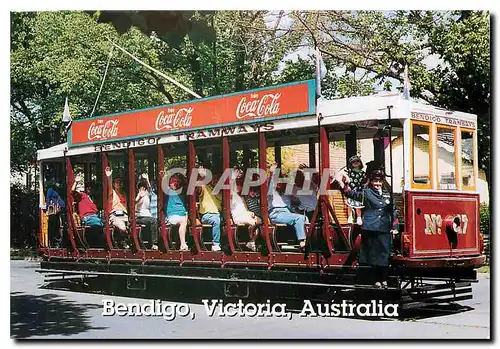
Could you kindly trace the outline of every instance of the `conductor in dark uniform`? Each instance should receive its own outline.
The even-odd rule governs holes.
[[[343,173],[340,186],[344,189],[344,194],[349,198],[362,202],[365,206],[363,218],[360,249],[358,262],[359,262],[360,269],[367,279],[377,287],[387,287],[388,270],[390,251],[392,243],[392,235],[397,233],[397,225],[396,213],[391,203],[389,193],[382,188],[385,180],[385,176],[383,172],[379,170],[374,170],[370,176],[370,182],[368,187],[358,191],[350,190],[349,186],[343,184],[349,182],[349,178]]]

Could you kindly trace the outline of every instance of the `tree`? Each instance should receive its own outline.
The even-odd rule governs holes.
[[[337,65],[351,71],[359,70],[381,85],[388,84],[388,77],[403,82],[404,67],[408,64],[412,88],[411,93],[412,97],[419,97],[439,107],[478,114],[479,166],[485,170],[489,182],[490,170],[490,20],[489,12],[457,11],[438,12],[428,11],[397,11],[391,12],[369,11],[319,11],[317,12],[294,12],[289,14],[293,19],[293,30],[302,33],[311,46],[318,45],[325,56],[330,57]],[[433,60],[437,63],[429,68],[428,63]]]
[[[69,100],[72,117],[76,119],[90,116],[92,112],[105,70],[111,46],[108,38],[129,49],[140,58],[163,71],[180,75],[176,79],[183,81],[184,72],[188,70],[163,41],[145,35],[134,28],[119,38],[115,29],[109,24],[99,24],[87,14],[80,12],[66,12],[13,13],[11,19],[11,170],[20,172],[36,161],[36,150],[52,146],[64,141],[61,118],[65,97],[69,95]],[[115,49],[109,66],[105,83],[94,114],[98,115],[168,103],[186,98],[185,92],[175,89],[145,69],[139,64]]]

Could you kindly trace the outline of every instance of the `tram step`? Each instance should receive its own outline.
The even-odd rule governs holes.
[[[427,291],[443,289],[449,288],[453,287],[449,284],[445,283],[440,283],[442,284],[428,284],[411,288],[407,290],[409,293],[423,291]],[[458,282],[454,284],[454,288],[456,289],[466,287],[470,287],[472,283],[468,282]]]
[[[400,305],[401,309],[407,310],[409,309],[413,309],[423,307],[432,304],[442,303],[457,302],[472,299],[473,297],[471,293],[467,295],[456,297],[451,297],[440,299],[434,299],[434,298],[422,300],[414,302],[407,303],[403,303]]]
[[[413,295],[414,297],[419,298],[426,298],[430,297],[434,298],[446,296],[453,295],[468,293],[472,293],[472,287],[466,287],[468,288],[453,289],[455,290],[451,289],[443,290],[435,292],[428,292],[424,294],[419,294]]]

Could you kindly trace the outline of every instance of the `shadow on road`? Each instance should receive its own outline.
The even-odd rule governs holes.
[[[101,308],[99,305],[91,304],[78,304],[74,303],[54,294],[47,294],[38,296],[25,294],[18,292],[11,292],[11,337],[17,339],[27,338],[33,336],[62,335],[72,335],[94,329],[106,329],[103,327],[92,327],[90,324],[90,317],[87,313],[88,310]]]

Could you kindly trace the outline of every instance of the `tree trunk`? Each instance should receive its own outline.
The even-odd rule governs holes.
[[[199,60],[199,55],[195,52],[191,54],[190,54],[188,58],[189,63],[191,67],[193,74],[194,81],[195,85],[195,92],[201,96],[203,97],[204,96],[203,91],[203,81],[202,77],[201,66]]]

